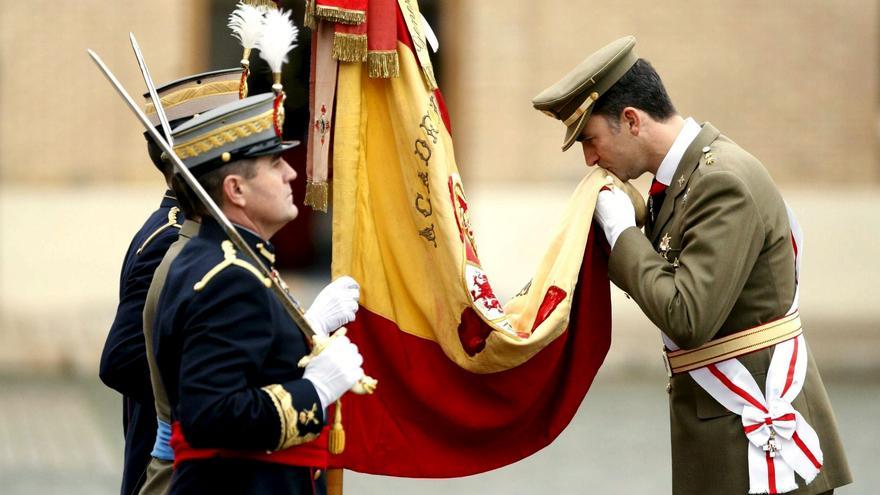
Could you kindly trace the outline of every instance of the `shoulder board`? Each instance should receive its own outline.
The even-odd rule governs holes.
[[[135,254],[140,255],[147,246],[162,232],[170,228],[175,228],[179,230],[182,226],[177,223],[177,218],[180,211],[178,207],[173,207],[169,209],[168,217],[168,221],[152,233],[142,244]]]
[[[221,248],[224,254],[224,260],[215,266],[204,275],[201,280],[194,285],[193,289],[197,292],[203,290],[210,280],[226,268],[234,265],[242,268],[248,271],[256,277],[262,285],[267,288],[271,287],[272,282],[269,278],[264,276],[255,266],[245,260],[237,258],[235,249],[231,241],[225,239],[221,244]]]

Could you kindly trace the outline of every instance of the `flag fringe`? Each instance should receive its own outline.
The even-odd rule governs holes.
[[[319,182],[315,182],[308,178],[306,187],[306,191],[304,200],[304,204],[311,207],[315,210],[323,212],[327,212],[328,202],[328,183],[323,181]]]
[[[399,67],[398,55],[395,49],[388,51],[369,51],[367,56],[369,76],[371,78],[386,78],[399,77],[400,72]]]
[[[322,20],[343,24],[354,25],[360,25],[366,20],[366,13],[363,11],[343,9],[335,7],[315,5],[313,15]]]
[[[335,33],[333,41],[332,54],[333,59],[343,62],[364,62],[367,58],[367,36],[363,34]]]
[[[316,0],[306,0],[305,5],[305,10],[303,23],[304,27],[312,29],[317,29],[317,20],[315,16]]]

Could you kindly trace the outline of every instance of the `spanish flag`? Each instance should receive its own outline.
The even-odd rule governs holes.
[[[349,274],[362,284],[361,308],[347,332],[363,353],[365,372],[380,382],[375,395],[344,397],[345,451],[330,461],[336,466],[367,473],[412,477],[458,477],[486,471],[525,458],[552,442],[573,418],[610,346],[610,302],[606,252],[596,240],[604,239],[591,225],[595,200],[606,179],[601,172],[586,177],[576,189],[566,210],[551,220],[560,224],[530,282],[507,304],[499,302],[481,265],[464,187],[458,172],[446,106],[433,78],[416,0],[398,0],[385,14],[395,18],[390,24],[396,43],[397,77],[371,77],[368,63],[338,63],[333,132],[333,276]],[[379,21],[372,7],[367,22]]]

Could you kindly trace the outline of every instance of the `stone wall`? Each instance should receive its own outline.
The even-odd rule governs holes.
[[[562,125],[531,109],[531,98],[601,46],[629,33],[638,37],[637,52],[655,65],[680,113],[711,123],[761,159],[780,183],[810,184],[826,182],[880,182],[880,166],[877,161],[878,13],[876,1],[825,2],[817,0],[794,2],[762,2],[751,0],[699,3],[680,0],[612,2],[576,0],[546,0],[541,2],[451,1],[444,2],[441,37],[445,79],[442,84],[450,107],[460,166],[465,176],[480,180],[516,180],[573,179],[582,176],[583,159],[578,149],[561,154]]]
[[[79,0],[67,2],[35,0],[31,1],[3,1],[0,5],[0,180],[5,182],[70,183],[101,181],[139,181],[157,175],[144,153],[145,145],[140,126],[88,57],[85,49],[91,48],[99,54],[131,93],[138,98],[146,90],[128,39],[129,30],[135,33],[157,85],[209,67],[199,54],[206,54],[208,25],[204,22],[207,0],[128,2],[101,0]]]

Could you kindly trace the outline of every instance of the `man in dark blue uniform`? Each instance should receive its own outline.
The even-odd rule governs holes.
[[[190,240],[171,264],[157,304],[153,341],[156,361],[170,404],[175,469],[170,493],[324,493],[325,487],[321,471],[328,461],[325,409],[363,377],[362,360],[356,346],[343,336],[331,337],[329,344],[302,369],[297,363],[310,352],[309,343],[269,287],[273,283],[255,267],[255,262],[236,249],[208,210],[189,200],[191,193],[176,179],[175,188],[192,203],[203,223],[198,234]],[[269,238],[297,215],[290,186],[296,174],[280,153],[293,145],[281,141],[282,116],[277,113],[274,95],[262,94],[220,107],[190,120],[174,130],[175,151],[264,264],[271,267],[275,256]],[[310,323],[323,335],[351,318],[326,315]]]
[[[167,190],[158,209],[152,213],[133,238],[124,259],[120,278],[119,305],[102,353],[99,375],[104,383],[123,395],[123,429],[125,437],[125,454],[121,494],[126,495],[137,493],[143,483],[146,468],[155,439],[157,426],[150,376],[146,358],[142,314],[146,297],[154,272],[170,245],[177,239],[180,226],[184,220],[174,193]],[[174,125],[188,120],[193,114],[205,111],[226,102],[238,100],[241,69],[236,68],[195,75],[166,84],[157,89],[163,100],[168,117]],[[173,173],[172,164],[161,157],[161,152],[146,132],[149,156],[169,184]],[[160,124],[147,94],[143,96],[147,99],[146,112],[156,126]]]

